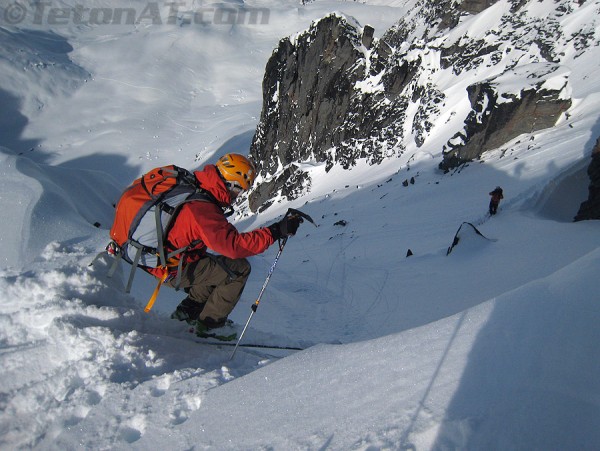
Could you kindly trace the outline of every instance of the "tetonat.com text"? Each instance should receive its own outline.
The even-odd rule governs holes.
[[[270,10],[266,8],[241,7],[236,5],[223,4],[212,6],[203,6],[190,8],[184,3],[165,3],[153,2],[142,4],[138,7],[110,8],[94,8],[79,4],[67,7],[54,7],[48,2],[38,2],[27,6],[19,2],[14,2],[4,7],[0,15],[0,24],[16,25],[30,23],[37,25],[63,26],[68,25],[135,25],[139,24],[168,25],[260,25],[269,23]]]

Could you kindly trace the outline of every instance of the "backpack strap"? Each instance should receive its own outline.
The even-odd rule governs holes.
[[[147,314],[150,311],[153,306],[155,302],[161,287],[167,278],[169,274],[169,272],[165,267],[165,271],[162,277],[160,277],[156,287],[149,300],[144,310]]]
[[[187,246],[176,250],[171,252],[167,255],[167,259],[170,259],[180,254],[181,254],[178,262],[177,269],[177,274],[175,284],[175,290],[179,290],[181,279],[181,273],[182,273],[184,257],[187,251],[194,248],[195,246],[201,242],[201,240],[194,240]]]
[[[170,259],[178,255],[181,255],[178,262],[177,269],[177,273],[175,285],[175,289],[179,291],[179,287],[181,280],[181,274],[183,266],[184,255],[186,251],[192,248],[201,241],[199,240],[195,240],[187,246],[183,248],[178,249],[167,254],[167,259]],[[163,275],[159,279],[157,285],[148,302],[144,310],[147,314],[151,310],[155,302],[161,287],[167,279],[169,277],[170,273],[167,266],[163,266],[164,271]]]
[[[162,205],[157,205],[155,208],[155,217],[157,237],[157,248],[159,256],[160,265],[166,267],[167,263],[167,259],[165,257],[163,232],[161,218],[162,209],[163,211]]]
[[[112,278],[115,272],[122,257],[122,253],[120,252],[114,256],[114,260],[107,274],[107,278]]]
[[[113,276],[124,253],[123,248],[127,245],[131,246],[136,248],[136,253],[133,261],[131,265],[131,268],[127,284],[125,290],[126,293],[130,293],[136,269],[137,269],[144,247],[138,243],[129,239],[124,245],[118,252],[114,253],[114,260],[107,274],[107,277],[110,278]]]
[[[131,289],[135,272],[138,266],[144,247],[138,243],[131,240],[128,244],[136,248],[136,253],[133,261],[131,266],[132,266],[126,287],[125,292],[129,293]]]

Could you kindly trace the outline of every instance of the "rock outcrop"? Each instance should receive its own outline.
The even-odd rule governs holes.
[[[568,84],[568,72],[555,64],[546,63],[525,66],[512,72],[511,77],[529,77],[535,80],[535,85],[521,88],[518,92],[502,91],[504,84],[499,80],[503,77],[469,86],[467,90],[471,106],[471,111],[465,121],[465,127],[447,142],[450,150],[445,150],[443,160],[440,164],[440,168],[446,170],[481,157],[484,152],[497,148],[520,135],[527,134],[554,126],[562,113],[571,106],[571,100],[566,92]]]
[[[578,212],[575,217],[575,221],[594,219],[600,219],[600,139],[599,137],[592,152],[592,160],[587,170],[590,180],[588,200],[582,203]]]
[[[387,54],[387,44],[373,38],[373,28],[360,26],[350,18],[332,14],[315,23],[308,31],[294,38],[282,39],[268,62],[263,83],[263,109],[250,151],[254,160],[260,162],[259,175],[265,179],[264,183],[250,195],[250,207],[254,210],[270,205],[270,199],[281,196],[287,200],[308,189],[311,180],[294,162],[324,163],[329,170],[335,163],[349,169],[360,158],[366,158],[373,164],[379,163],[393,152],[389,150],[397,141],[402,131],[406,99],[396,97],[415,72],[418,62],[401,64],[385,75],[370,66],[379,60],[378,54]],[[290,190],[288,186],[291,179],[303,185]]]

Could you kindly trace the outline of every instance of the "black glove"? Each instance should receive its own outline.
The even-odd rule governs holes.
[[[269,226],[269,228],[274,239],[277,240],[281,238],[295,235],[300,224],[304,221],[300,216],[296,215],[290,215],[285,217],[280,221]]]

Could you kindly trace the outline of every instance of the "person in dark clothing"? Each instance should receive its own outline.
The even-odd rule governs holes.
[[[489,211],[490,215],[495,215],[497,212],[498,207],[500,202],[503,198],[503,191],[501,187],[497,186],[493,191],[488,194],[492,197],[491,198],[489,206]]]

